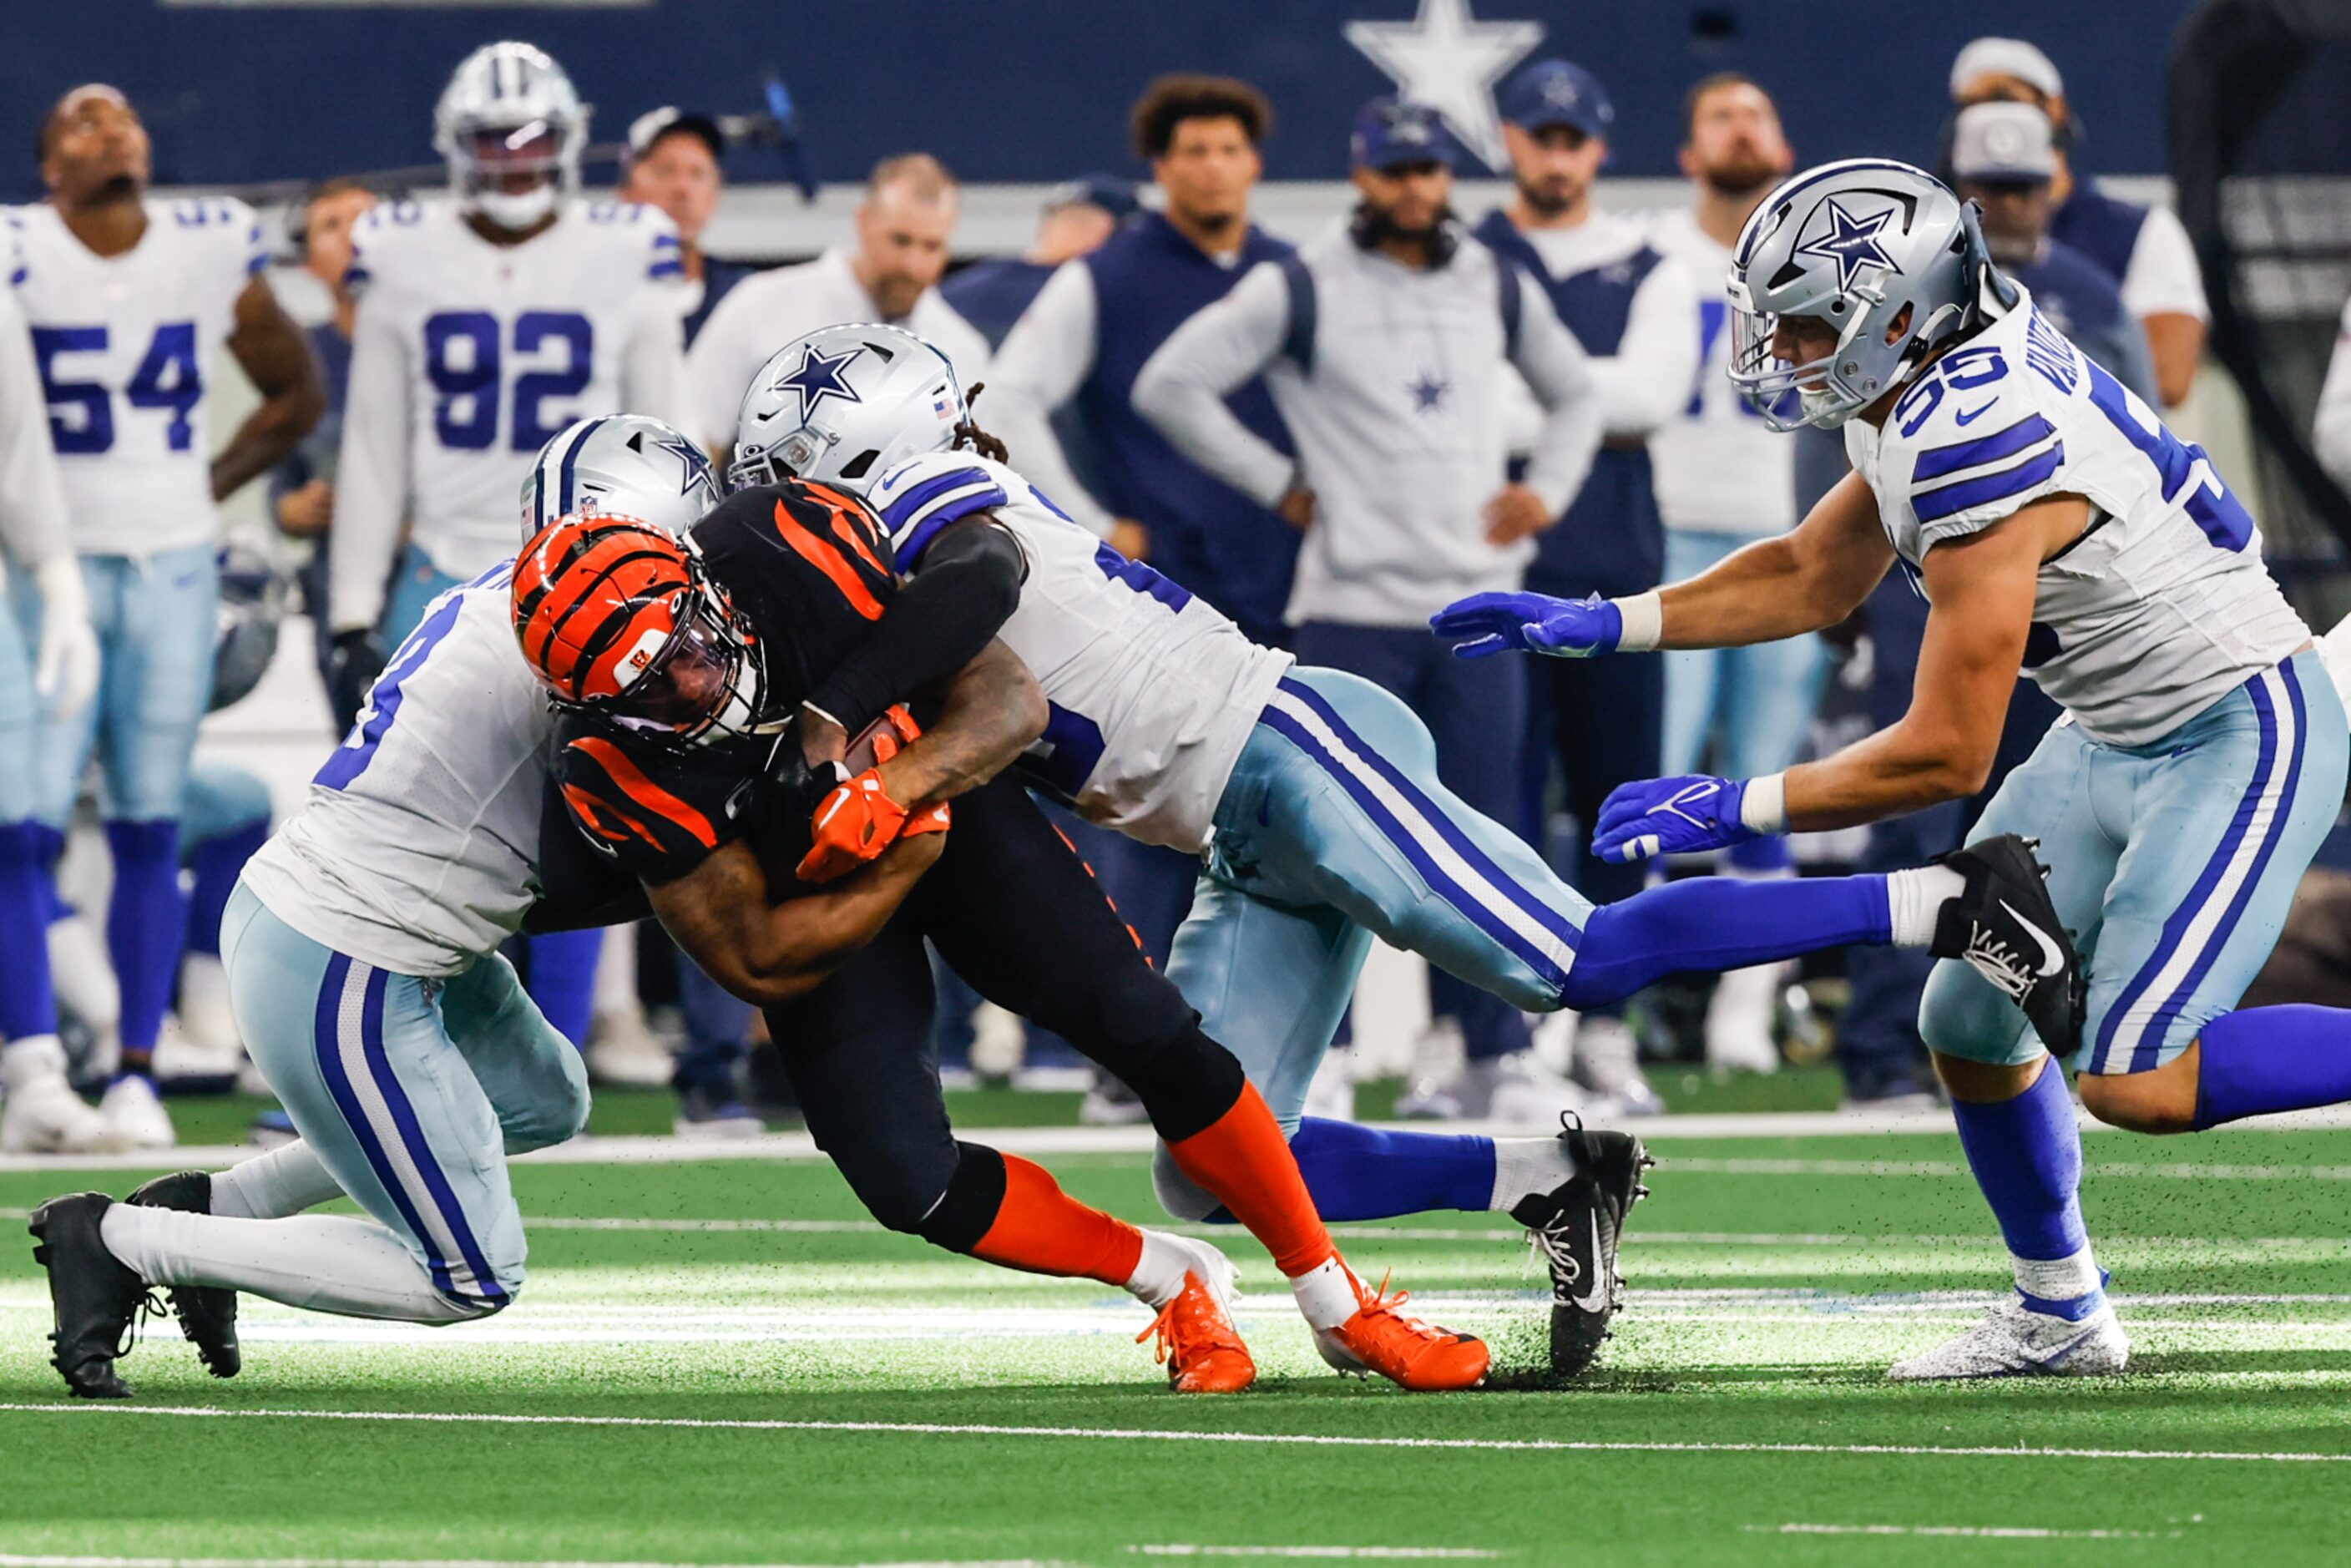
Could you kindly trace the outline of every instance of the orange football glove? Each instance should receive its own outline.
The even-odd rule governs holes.
[[[897,837],[907,822],[908,810],[891,797],[876,768],[869,768],[827,792],[811,817],[812,845],[795,872],[802,882],[823,883],[838,878],[879,856]]]

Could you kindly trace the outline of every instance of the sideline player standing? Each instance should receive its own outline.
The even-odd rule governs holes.
[[[1647,441],[1684,404],[1696,376],[1700,346],[1695,283],[1685,266],[1654,249],[1638,223],[1597,207],[1593,192],[1606,160],[1615,111],[1601,81],[1580,65],[1552,58],[1527,66],[1504,87],[1499,100],[1517,193],[1511,205],[1490,212],[1471,232],[1541,287],[1591,359],[1602,402],[1604,437],[1585,482],[1558,525],[1541,534],[1524,583],[1548,592],[1623,594],[1652,589],[1661,579],[1664,545]],[[1560,662],[1539,671],[1531,685],[1524,770],[1525,832],[1543,849],[1548,789],[1556,762],[1567,811],[1588,829],[1611,789],[1659,768],[1664,698],[1663,671],[1654,664],[1635,672],[1595,671]],[[1575,1080],[1634,1114],[1662,1111],[1662,1103],[1641,1072],[1632,1030],[1618,1004],[1571,1019]],[[1599,904],[1641,892],[1646,873],[1569,849],[1563,861],[1576,887]]]
[[[1730,266],[1730,246],[1759,202],[1794,165],[1774,103],[1758,84],[1734,71],[1702,78],[1686,95],[1681,168],[1694,188],[1691,206],[1657,216],[1652,240],[1702,283],[1697,297],[1702,359],[1684,412],[1659,429],[1652,443],[1657,506],[1666,529],[1665,580],[1691,576],[1754,539],[1785,532],[1797,522],[1793,450],[1773,436],[1728,382],[1728,311],[1716,283]],[[1709,754],[1728,771],[1772,772],[1793,762],[1811,723],[1826,665],[1824,647],[1815,636],[1750,651],[1678,651],[1662,660],[1666,703],[1660,767],[1670,773],[1693,769]],[[1772,1071],[1781,1061],[1772,1032],[1782,966],[1772,964],[1724,975],[1710,996],[1704,1029],[1706,1060],[1718,1070]],[[1792,858],[1783,839],[1742,845],[1721,858],[1728,874],[1771,878],[1792,875]]]
[[[11,569],[38,594],[40,639],[31,660],[17,620],[0,607],[0,949],[11,956],[0,972],[0,1153],[84,1152],[114,1142],[109,1122],[72,1092],[57,1033],[57,1012],[43,932],[47,914],[43,831],[37,821],[37,727],[43,706],[70,719],[94,696],[100,659],[72,540],[62,478],[47,428],[44,393],[30,340],[12,290],[0,287],[0,535]],[[0,225],[0,277],[12,285],[24,280],[11,223]]]
[[[198,724],[208,704],[216,627],[215,503],[277,463],[319,418],[325,402],[308,345],[259,275],[266,257],[254,213],[232,198],[149,201],[150,142],[137,113],[114,88],[91,84],[65,95],[44,123],[39,146],[49,201],[19,211],[20,301],[29,322],[103,666],[99,701],[70,718],[51,715],[37,747],[47,857],[53,861],[93,746],[104,763],[106,832],[114,871],[107,943],[121,991],[121,1071],[100,1104],[120,1134],[145,1146],[167,1146],[173,1138],[149,1070],[183,947],[178,824]],[[224,343],[262,395],[262,403],[215,455],[206,428],[205,355]]]
[[[669,417],[681,375],[678,237],[672,223],[653,207],[576,197],[588,116],[566,74],[531,45],[505,41],[475,50],[455,71],[434,110],[434,141],[451,167],[454,202],[382,204],[359,225],[350,281],[359,298],[335,506],[329,598],[337,688],[351,702],[442,591],[475,578],[515,551],[514,500],[543,444],[576,419],[621,412]],[[601,932],[588,931],[532,939],[528,977],[532,996],[568,1038],[586,1039]],[[410,541],[392,569],[403,517]]]
[[[1982,785],[2021,668],[2068,710],[1992,799],[1980,830],[2038,838],[2057,910],[2095,960],[2078,1057],[2082,1102],[2105,1122],[2147,1133],[2176,1132],[2351,1099],[2351,1014],[2306,1005],[2231,1011],[2275,940],[2303,872],[2337,814],[2347,770],[2346,717],[2305,627],[2263,568],[2255,522],[2206,458],[2060,333],[1991,261],[1972,207],[1910,165],[1864,158],[1812,169],[1771,193],[1741,234],[1731,279],[1734,381],[1778,428],[1842,425],[1854,468],[1790,536],[1752,545],[1697,579],[1627,601],[1475,601],[1437,617],[1440,632],[1476,639],[1463,652],[1520,647],[1564,656],[1762,642],[1835,623],[1898,562],[1931,602],[1913,705],[1900,723],[1825,759],[1754,779],[1679,777],[1625,786],[1607,804],[1596,849],[1624,858],[1717,847],[1771,833],[1851,826],[1965,796]],[[2082,1149],[2062,1067],[2017,1020],[1985,972],[1945,962],[1928,981],[1919,1027],[1951,1096],[1963,1147],[2011,1252],[2017,1292],[1965,1335],[1892,1368],[1896,1379],[2119,1372],[2128,1351],[2079,1211]]]

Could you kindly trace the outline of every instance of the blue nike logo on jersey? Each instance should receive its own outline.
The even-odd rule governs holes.
[[[1995,405],[1997,400],[1993,400],[1973,410],[1957,413],[1954,417],[1957,424],[1963,426],[1972,423]]]

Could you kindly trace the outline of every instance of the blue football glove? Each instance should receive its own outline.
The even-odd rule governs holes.
[[[1687,775],[1630,782],[1614,789],[1602,807],[1593,841],[1593,851],[1606,861],[1624,862],[1665,854],[1721,848],[1761,836],[1743,823],[1740,810],[1748,782],[1702,775]]]
[[[1532,592],[1483,592],[1460,599],[1430,619],[1433,632],[1450,643],[1456,657],[1480,658],[1512,649],[1564,657],[1583,657],[1615,652],[1623,633],[1623,614],[1615,605],[1595,596],[1570,601]]]

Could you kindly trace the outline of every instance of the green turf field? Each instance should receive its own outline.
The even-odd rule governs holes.
[[[1674,1142],[1626,1251],[1634,1299],[1603,1371],[1582,1388],[1420,1398],[1324,1375],[1263,1257],[1236,1240],[1263,1384],[1236,1399],[1177,1400],[1132,1339],[1144,1314],[1113,1292],[1008,1275],[873,1229],[826,1166],[778,1162],[524,1166],[517,1183],[533,1223],[533,1277],[520,1305],[489,1322],[438,1331],[370,1325],[247,1305],[246,1375],[214,1384],[176,1337],[152,1337],[124,1365],[141,1397],[129,1407],[69,1405],[46,1363],[47,1301],[16,1221],[41,1197],[93,1182],[121,1193],[138,1176],[0,1175],[0,1568],[294,1559],[541,1563],[1138,1562],[1157,1557],[1484,1559],[1514,1563],[2319,1563],[2351,1557],[2351,1134],[2235,1133],[2166,1144],[2095,1134],[2086,1203],[2137,1340],[2136,1373],[2123,1382],[1892,1389],[1878,1378],[1886,1361],[1964,1326],[2004,1277],[1949,1136]],[[1359,1269],[1394,1269],[1431,1316],[1486,1333],[1522,1364],[1541,1301],[1510,1233],[1479,1216],[1343,1228]],[[1076,1191],[1140,1219],[1154,1212],[1140,1155],[1050,1158]]]

